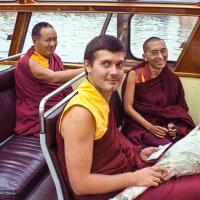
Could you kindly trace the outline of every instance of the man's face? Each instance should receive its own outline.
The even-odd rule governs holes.
[[[33,39],[34,47],[36,52],[47,58],[49,58],[54,52],[56,48],[57,44],[57,35],[54,29],[49,27],[47,28],[42,28],[40,31],[40,36],[36,38]]]
[[[93,62],[91,65],[86,59],[85,64],[85,68],[88,74],[88,79],[103,96],[109,94],[117,89],[121,83],[124,73],[124,66],[125,56],[123,52],[117,52],[113,53],[109,51],[105,50],[100,50],[95,53]]]
[[[167,49],[163,41],[157,40],[159,41],[154,41],[147,43],[148,47],[146,51],[143,55],[145,61],[149,63],[150,67],[152,67],[154,69],[163,69],[167,63],[168,53]]]

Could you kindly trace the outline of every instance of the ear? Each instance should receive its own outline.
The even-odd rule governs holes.
[[[34,36],[34,38],[32,38],[33,45],[34,44],[38,41],[37,40]]]
[[[89,73],[91,72],[91,69],[92,67],[89,61],[85,59],[84,62],[84,67],[86,72]]]
[[[142,54],[143,59],[147,62],[147,58],[145,53]]]

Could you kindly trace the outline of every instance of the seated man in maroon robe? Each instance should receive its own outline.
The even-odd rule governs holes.
[[[39,135],[39,104],[42,98],[60,86],[65,82],[69,80],[80,73],[83,69],[68,70],[64,71],[64,68],[61,60],[59,56],[54,53],[57,45],[57,35],[55,30],[51,24],[44,22],[42,22],[35,25],[32,31],[32,38],[34,46],[31,47],[27,52],[19,61],[17,65],[15,70],[16,92],[16,123],[15,132],[20,135]],[[58,96],[52,99],[47,105],[47,109],[53,106],[57,102],[66,96],[66,94],[72,91],[72,88],[68,88],[68,89]]]
[[[125,51],[123,46],[117,38],[107,35],[102,35],[93,39],[86,47],[84,58],[84,66],[88,76],[78,88],[78,92],[67,104],[58,122],[57,131],[57,144],[58,156],[61,163],[62,172],[68,186],[72,189],[75,200],[107,200],[115,195],[123,189],[130,186],[153,186],[137,199],[144,200],[170,200],[174,199],[189,200],[192,195],[192,199],[200,199],[199,187],[200,181],[200,176],[196,175],[180,178],[172,179],[165,183],[161,184],[168,170],[157,166],[148,167],[140,169],[146,165],[145,161],[150,154],[158,149],[157,147],[150,147],[142,150],[138,147],[134,146],[129,140],[118,131],[112,111],[109,107],[109,101],[112,94],[119,86],[123,78],[124,71]]]
[[[192,119],[188,113],[188,108],[185,100],[183,88],[179,77],[175,75],[167,65],[168,52],[165,43],[162,39],[156,37],[152,37],[145,41],[143,47],[144,53],[143,55],[145,62],[140,64],[129,71],[122,87],[122,96],[125,113],[124,127],[122,131],[133,144],[142,145],[145,147],[163,145],[170,142],[174,142],[183,137],[192,129],[195,127]]]

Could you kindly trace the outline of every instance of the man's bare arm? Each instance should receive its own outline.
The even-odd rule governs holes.
[[[54,72],[53,70],[46,68],[42,67],[39,63],[34,60],[35,59],[30,58],[29,61],[29,67],[34,77],[41,80],[47,80],[53,83],[59,83],[65,82],[71,79],[81,73],[83,70],[82,68],[78,69],[68,69],[64,71],[58,71]]]
[[[162,169],[159,167],[155,167],[145,168],[136,172],[129,172],[121,174],[115,175],[92,174],[91,171],[93,153],[93,149],[95,130],[95,121],[91,113],[86,109],[82,107],[75,106],[64,116],[63,121],[61,127],[61,132],[64,139],[65,147],[65,153],[66,165],[68,173],[70,183],[74,192],[80,195],[89,194],[93,194],[106,193],[122,189],[134,185],[153,186],[157,186],[161,182],[163,177],[162,173]]]

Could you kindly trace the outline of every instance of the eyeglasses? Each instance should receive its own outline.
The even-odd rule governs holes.
[[[160,50],[153,50],[149,52],[147,50],[146,54],[147,53],[154,57],[159,57],[160,53],[162,56],[166,56],[168,53],[168,52],[167,48],[164,48]]]

